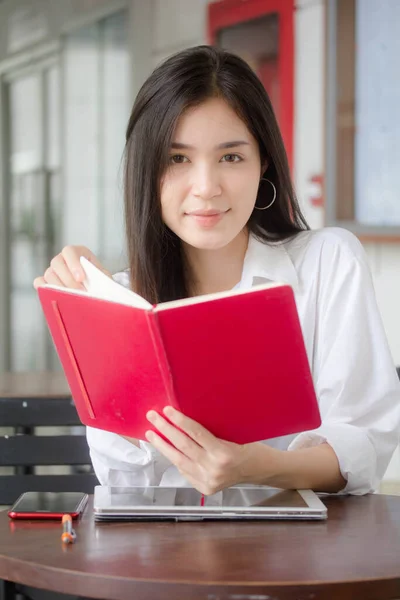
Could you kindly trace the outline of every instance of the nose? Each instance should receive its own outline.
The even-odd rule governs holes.
[[[220,178],[216,168],[213,168],[211,165],[202,165],[197,167],[193,175],[192,186],[192,191],[193,195],[204,200],[208,200],[220,195],[222,190],[221,185]]]

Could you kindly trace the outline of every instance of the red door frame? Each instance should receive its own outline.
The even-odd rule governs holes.
[[[293,132],[294,110],[294,15],[295,7],[294,0],[219,0],[208,5],[208,40],[210,44],[216,44],[218,31],[223,28],[254,19],[272,13],[277,14],[279,22],[278,74],[280,85],[280,127],[285,144],[290,167],[293,168]]]

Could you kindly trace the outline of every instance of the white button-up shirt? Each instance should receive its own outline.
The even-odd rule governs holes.
[[[293,287],[306,348],[321,413],[322,425],[315,430],[268,440],[262,442],[280,450],[291,450],[313,446],[326,442],[330,444],[337,456],[341,472],[347,483],[343,493],[361,494],[376,491],[400,438],[400,387],[377,306],[370,273],[364,251],[357,238],[347,231],[337,228],[301,232],[291,239],[277,244],[265,244],[250,236],[239,289],[271,281],[288,283]],[[94,470],[102,485],[127,486],[166,485],[176,486],[189,485],[187,481],[169,461],[147,442],[140,441],[140,449],[118,435],[92,428],[86,428]],[[123,285],[129,286],[128,273],[116,274],[115,279]]]

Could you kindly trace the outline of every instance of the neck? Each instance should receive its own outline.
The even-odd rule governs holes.
[[[246,229],[233,240],[225,247],[218,249],[198,249],[188,245],[184,244],[185,255],[190,275],[189,286],[189,295],[193,296],[221,292],[231,289],[240,281],[242,273],[245,254],[247,249],[249,233]]]

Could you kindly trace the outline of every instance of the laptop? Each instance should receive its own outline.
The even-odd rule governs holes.
[[[307,519],[322,520],[327,518],[327,508],[312,490],[285,490],[263,486],[237,486],[229,488],[212,495],[203,497],[198,491],[190,487],[162,487],[158,486],[140,487],[118,487],[96,486],[94,494],[94,515],[96,521],[138,520],[157,521],[171,520],[176,521],[233,520],[257,520],[280,519],[305,520]]]

